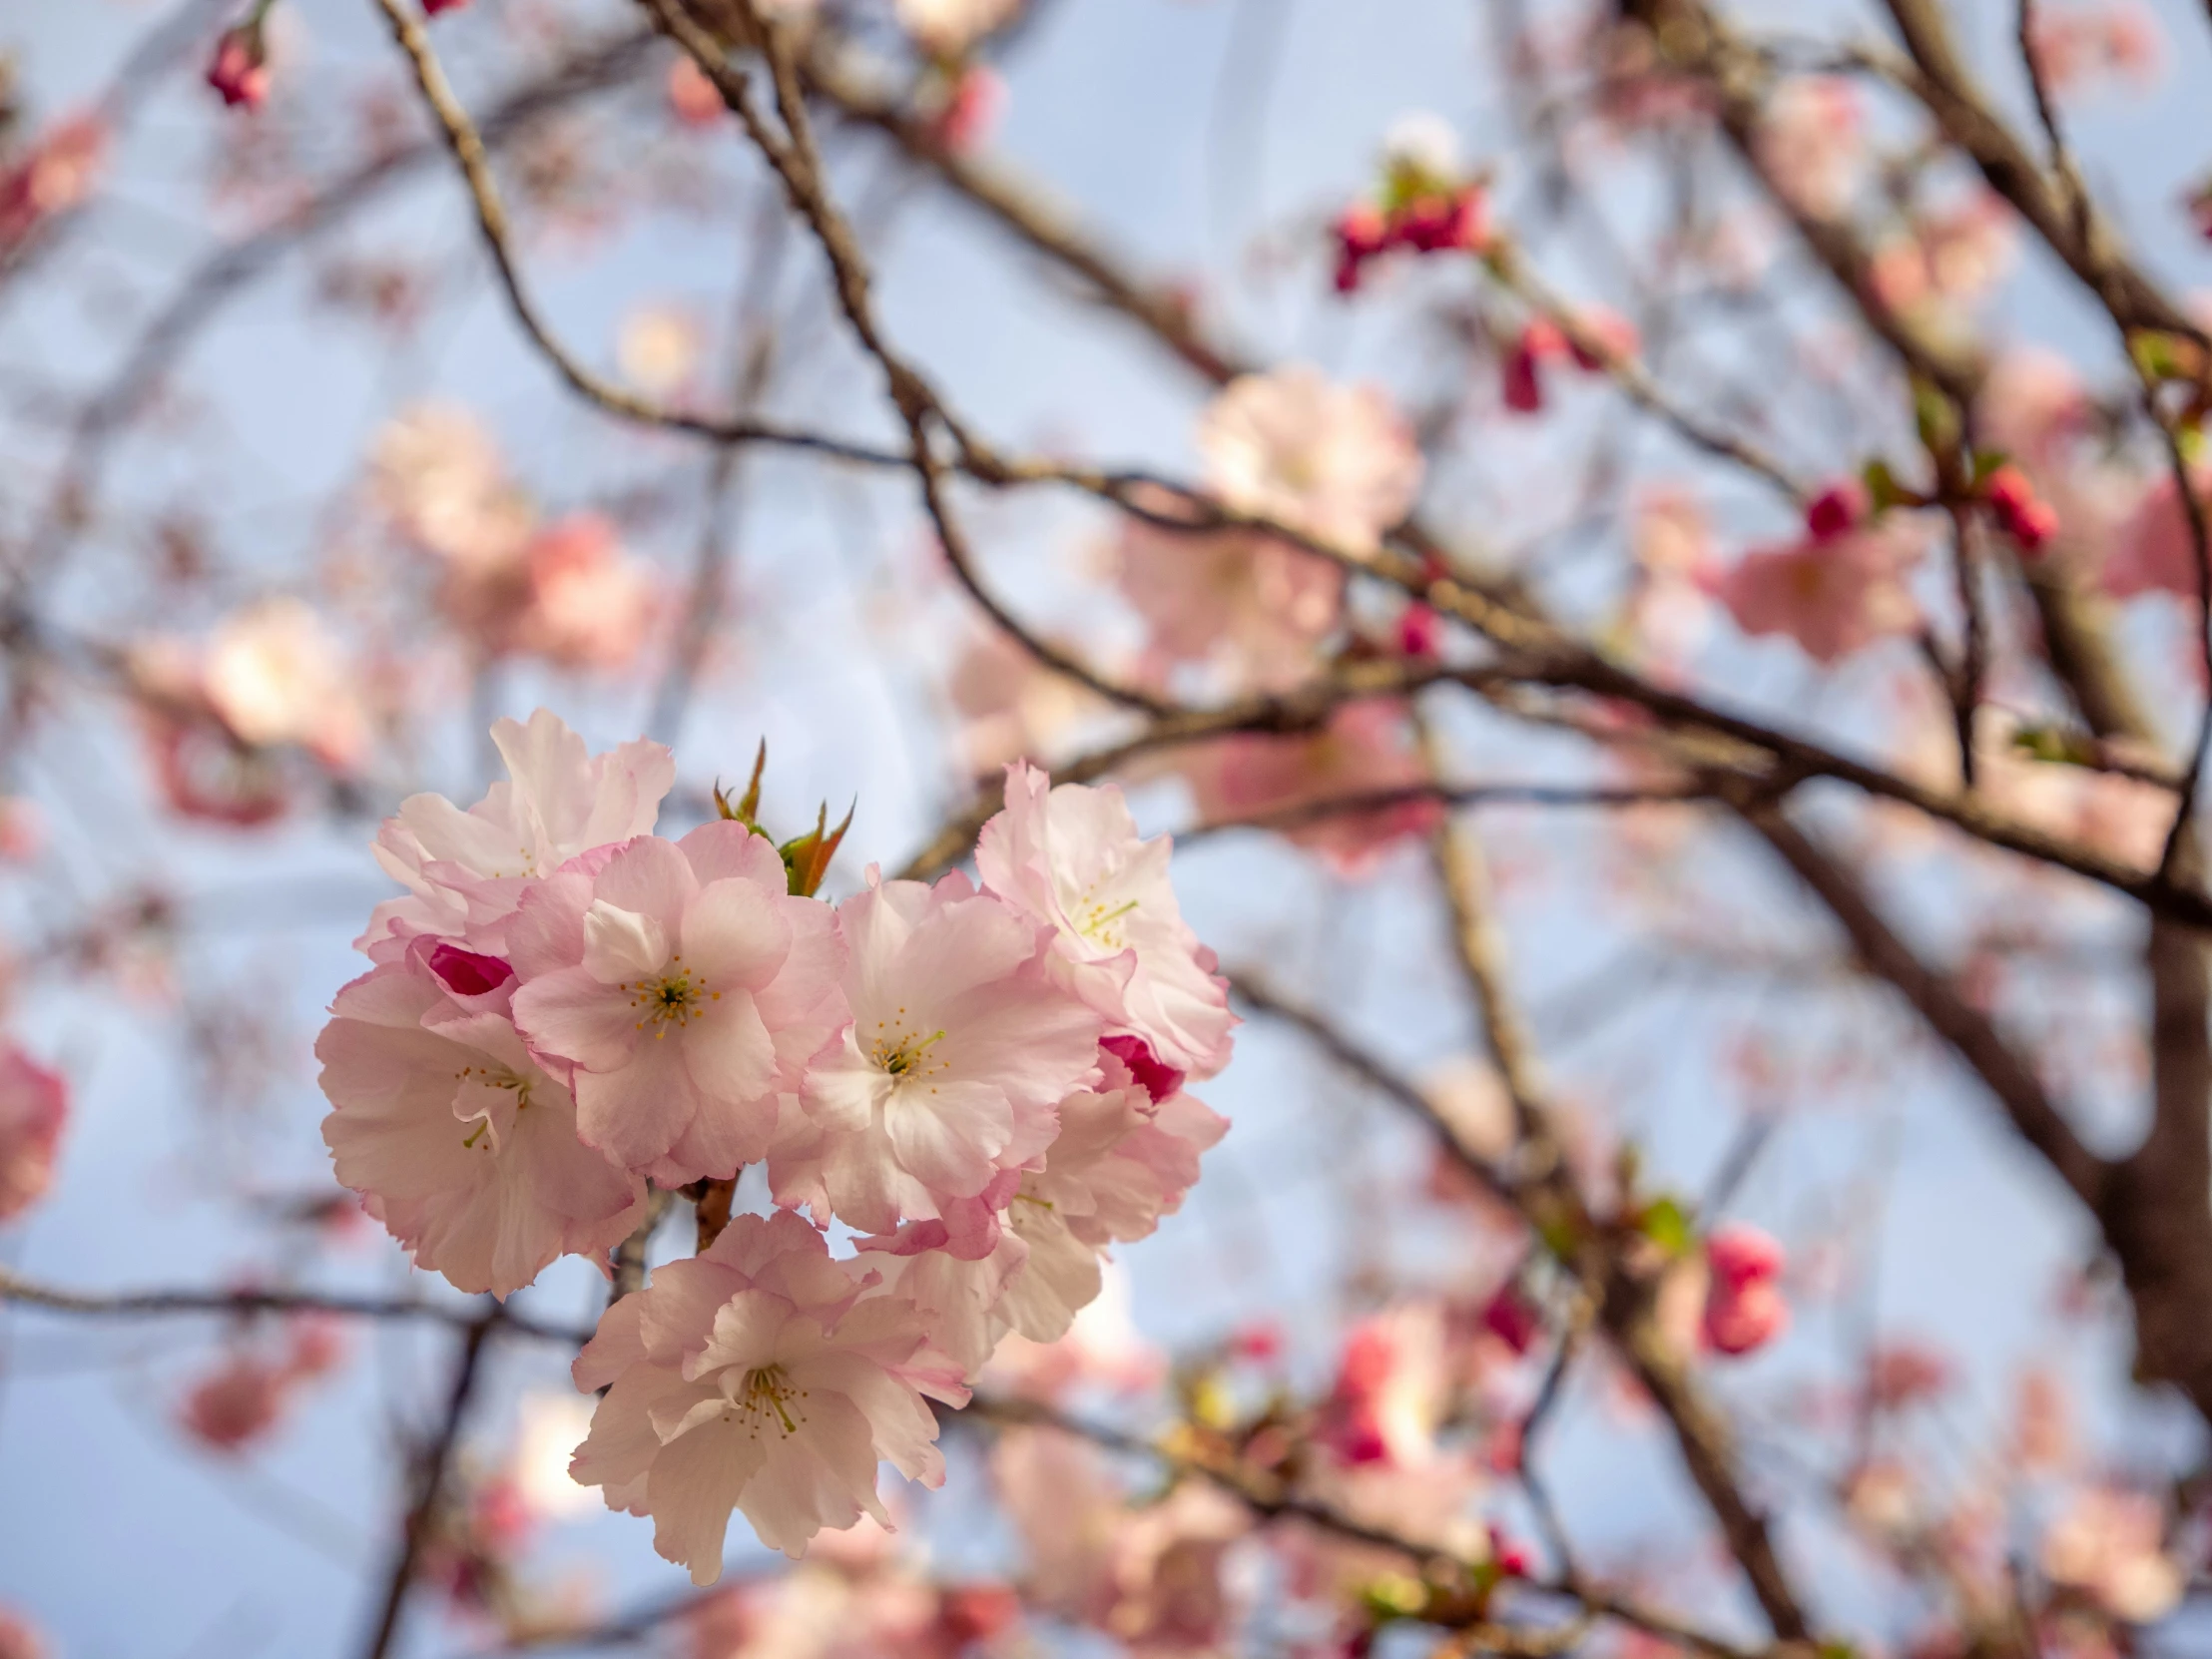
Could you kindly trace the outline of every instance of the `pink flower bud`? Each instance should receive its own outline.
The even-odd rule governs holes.
[[[2039,553],[2056,534],[2060,524],[2055,510],[2037,497],[2030,481],[2016,466],[2008,463],[1995,468],[1982,486],[1996,524],[2027,554]]]
[[[434,17],[444,12],[462,9],[469,0],[421,0],[423,11],[426,17]]]
[[[1759,1229],[1738,1224],[1717,1229],[1707,1240],[1706,1253],[1711,1276],[1703,1319],[1703,1334],[1708,1345],[1718,1353],[1735,1356],[1751,1353],[1779,1337],[1789,1326],[1790,1314],[1778,1282],[1786,1259],[1780,1243]]]
[[[1481,1317],[1483,1328],[1498,1339],[1517,1356],[1525,1356],[1533,1346],[1543,1327],[1541,1312],[1511,1282],[1500,1288],[1485,1307]]]
[[[1811,536],[1818,541],[1831,540],[1852,530],[1866,517],[1870,505],[1865,489],[1856,479],[1846,479],[1832,484],[1822,490],[1806,507],[1806,523]]]
[[[1640,351],[1640,333],[1629,318],[1607,306],[1592,306],[1579,315],[1581,330],[1599,350],[1586,350],[1582,343],[1569,341],[1577,366],[1587,372],[1600,371],[1611,361],[1632,360]]]
[[[935,139],[942,149],[955,155],[971,153],[986,144],[1003,115],[1010,97],[1005,81],[989,68],[972,64],[965,68],[935,123]]]
[[[1523,413],[1532,413],[1541,409],[1543,401],[1539,365],[1546,358],[1563,354],[1568,349],[1563,334],[1548,318],[1538,317],[1527,324],[1504,361],[1502,399],[1507,408]]]
[[[220,37],[205,78],[229,106],[257,109],[266,101],[269,85],[265,38],[259,21],[249,21],[230,30]]]
[[[1704,1320],[1705,1341],[1717,1352],[1734,1357],[1754,1352],[1780,1336],[1789,1327],[1790,1309],[1776,1285],[1762,1281],[1735,1293],[1716,1293],[1709,1298]]]
[[[688,56],[682,56],[671,65],[665,90],[672,111],[682,124],[693,127],[710,127],[725,118],[727,109],[720,92],[710,77]]]
[[[1734,1291],[1779,1277],[1787,1259],[1782,1246],[1762,1229],[1742,1224],[1731,1224],[1713,1231],[1706,1243],[1707,1260],[1716,1281]]]
[[[1442,624],[1436,613],[1424,604],[1415,603],[1407,606],[1397,621],[1397,645],[1401,654],[1410,658],[1429,659],[1439,654],[1442,640]]]

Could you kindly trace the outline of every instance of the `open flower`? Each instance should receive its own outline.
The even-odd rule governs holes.
[[[644,1185],[580,1141],[571,1091],[529,1056],[505,1009],[514,977],[506,962],[426,940],[401,961],[380,966],[340,990],[316,1046],[323,1088],[333,1107],[322,1128],[340,1183],[354,1190],[423,1268],[440,1272],[460,1290],[505,1296],[528,1284],[559,1254],[601,1257],[632,1230]]]
[[[947,1219],[968,1227],[966,1200],[1002,1205],[1010,1176],[1051,1143],[1058,1102],[1090,1078],[1097,1062],[1100,1017],[1049,977],[1041,953],[1047,939],[1035,921],[954,873],[933,884],[881,879],[871,868],[868,887],[838,907],[849,955],[844,987],[852,1018],[840,1041],[809,1069],[802,1094],[806,1121],[771,1157],[771,1179],[780,1202],[810,1204],[869,1233],[890,1234],[905,1220]]]
[[[1912,632],[1921,613],[1902,578],[1921,551],[1920,535],[1908,526],[1883,523],[1824,537],[1810,534],[1793,543],[1751,551],[1713,579],[1713,593],[1747,635],[1783,634],[1795,640],[1815,662],[1830,666],[1884,637]]]
[[[1162,1215],[1176,1210],[1199,1173],[1199,1156],[1227,1131],[1227,1122],[1188,1094],[1173,1090],[1158,1098],[1109,1047],[1099,1057],[1101,1081],[1060,1102],[1058,1132],[1039,1169],[1024,1171],[988,1254],[972,1261],[941,1247],[949,1238],[941,1222],[914,1223],[892,1237],[861,1242],[888,1282],[933,1315],[936,1343],[971,1376],[981,1369],[1009,1330],[1034,1343],[1057,1342],[1101,1292],[1103,1252],[1113,1242],[1133,1242],[1154,1232]]]
[[[1442,820],[1441,808],[1423,792],[1431,779],[1399,700],[1375,698],[1340,704],[1320,729],[1308,734],[1241,733],[1179,751],[1176,767],[1190,786],[1204,821],[1210,825],[1282,820],[1275,826],[1286,839],[1317,852],[1342,874],[1356,876],[1373,872],[1384,851],[1400,839],[1427,833]],[[1377,804],[1344,811],[1326,810],[1332,802],[1379,796]]]
[[[37,1063],[12,1043],[0,1048],[0,1224],[20,1214],[44,1196],[50,1186],[59,1140],[68,1116],[67,1080]]]
[[[985,889],[1052,930],[1052,967],[1056,976],[1106,1020],[1108,1031],[1131,1033],[1168,1067],[1204,1079],[1227,1063],[1236,1018],[1228,1009],[1226,982],[1214,973],[1215,960],[1183,919],[1169,873],[1172,838],[1141,839],[1119,788],[1051,787],[1046,773],[1017,763],[1007,769],[1005,810],[984,826],[977,842],[977,866]]]
[[[837,976],[844,961],[831,910],[820,901],[790,895],[785,866],[773,843],[740,824],[718,820],[675,842],[643,835],[616,848],[593,872],[565,871],[531,891],[515,924],[515,964],[524,982],[514,997],[515,1020],[534,1049],[571,1069],[582,1137],[620,1164],[668,1186],[734,1175],[739,1166],[765,1157],[777,1117],[777,1093],[797,1087],[807,1062],[843,1023]]]
[[[356,946],[379,962],[396,958],[415,934],[468,935],[473,948],[502,953],[506,926],[527,887],[579,853],[650,831],[675,775],[667,748],[641,739],[593,758],[581,738],[550,712],[540,708],[526,724],[501,719],[490,731],[510,774],[467,812],[434,793],[409,797],[379,830],[374,851],[379,863],[412,893],[378,905]]]
[[[1116,576],[1121,590],[1147,624],[1150,657],[1161,665],[1218,664],[1230,671],[1239,690],[1285,692],[1316,673],[1318,644],[1336,627],[1341,611],[1345,575],[1337,566],[1275,538],[1240,532],[1198,535],[1169,532],[1132,519],[1124,528],[1115,547]]]
[[[297,598],[277,597],[257,602],[224,619],[211,640],[203,672],[204,695],[212,711],[241,743],[259,748],[290,744],[305,749],[330,766],[344,766],[358,758],[368,739],[366,716],[345,665],[345,656],[316,612]]]
[[[1209,484],[1232,508],[1271,518],[1357,556],[1376,552],[1382,534],[1412,507],[1424,466],[1410,429],[1380,390],[1337,385],[1313,367],[1295,365],[1263,375],[1240,375],[1213,401],[1202,418],[1197,439]]]
[[[609,1507],[655,1516],[657,1551],[688,1566],[698,1585],[719,1578],[728,1517],[741,1508],[764,1543],[798,1558],[819,1530],[850,1528],[863,1514],[889,1521],[876,1492],[877,1463],[888,1460],[910,1479],[941,1484],[943,1463],[926,1395],[960,1405],[967,1397],[955,1372],[929,1348],[922,1315],[904,1298],[865,1295],[873,1276],[830,1258],[823,1238],[800,1218],[785,1212],[772,1218],[740,1216],[702,1256],[659,1269],[649,1287],[614,1304],[573,1368],[579,1389],[607,1388],[571,1468],[577,1481],[602,1487]]]

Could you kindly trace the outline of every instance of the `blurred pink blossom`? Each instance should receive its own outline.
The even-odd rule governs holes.
[[[1885,637],[1912,632],[1921,614],[1902,578],[1921,553],[1924,536],[1916,526],[1894,519],[1828,538],[1809,535],[1790,543],[1752,550],[1712,579],[1712,592],[1747,635],[1783,635],[1795,640],[1816,663],[1832,665]]]
[[[2107,1487],[2083,1489],[2044,1533],[2039,1554],[2042,1569],[2053,1581],[2085,1592],[2113,1616],[2139,1625],[2157,1621],[2178,1603],[2186,1583],[2182,1570],[2163,1550],[2163,1512],[2157,1500],[2146,1494]]]
[[[1387,700],[1366,700],[1341,705],[1321,731],[1310,735],[1241,735],[1185,750],[1175,766],[1191,787],[1204,823],[1223,824],[1297,814],[1301,809],[1348,798],[1421,789],[1429,778],[1400,704]],[[1384,851],[1398,840],[1428,832],[1442,818],[1435,801],[1412,797],[1355,811],[1330,813],[1282,827],[1284,837],[1319,853],[1343,874],[1358,875],[1372,871]]]
[[[1221,392],[1203,414],[1197,438],[1209,486],[1236,510],[1267,517],[1358,557],[1376,552],[1382,535],[1412,507],[1424,466],[1408,426],[1377,388],[1338,386],[1315,368],[1297,364],[1265,374],[1242,375]]]
[[[1342,569],[1274,538],[1249,533],[1180,534],[1131,520],[1115,543],[1115,573],[1120,589],[1147,624],[1149,656],[1161,664],[1220,665],[1241,691],[1273,692],[1289,690],[1317,671],[1317,647],[1338,625],[1345,579]]]
[[[65,1077],[41,1065],[12,1042],[0,1047],[0,1224],[21,1215],[46,1194],[52,1183],[60,1139],[69,1117],[69,1089]]]

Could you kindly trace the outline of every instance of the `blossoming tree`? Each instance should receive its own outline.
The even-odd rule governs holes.
[[[656,1651],[708,1659],[1059,1653],[2019,1659],[2194,1652],[2212,1638],[2212,905],[2200,813],[2212,727],[2212,314],[2192,292],[2212,230],[2201,11],[2118,0],[1774,8],[1706,0],[94,0],[22,19],[0,87],[1,661],[0,1654]]]

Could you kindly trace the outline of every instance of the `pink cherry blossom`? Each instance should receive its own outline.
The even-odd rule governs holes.
[[[1923,536],[1916,526],[1886,522],[1826,538],[1810,535],[1792,543],[1753,550],[1713,579],[1713,593],[1747,635],[1788,635],[1816,662],[1829,666],[1885,637],[1913,631],[1920,613],[1902,578],[1921,553]]]
[[[35,1626],[11,1608],[0,1606],[0,1659],[52,1659],[53,1652]]]
[[[458,579],[480,578],[509,567],[519,555],[529,533],[533,512],[527,497],[508,481],[498,446],[472,413],[460,406],[435,402],[412,405],[391,419],[376,436],[370,452],[371,496],[402,533],[424,550],[449,563]]]
[[[63,1076],[42,1066],[12,1043],[0,1047],[0,1224],[22,1214],[45,1195],[51,1185],[60,1138],[69,1116],[68,1082]]]
[[[804,1203],[872,1234],[890,1234],[908,1219],[954,1221],[976,1251],[989,1248],[989,1229],[976,1233],[970,1201],[1002,1205],[1013,1173],[1043,1152],[1054,1136],[1057,1103],[1095,1075],[1101,1017],[1053,980],[1044,957],[1053,936],[1034,919],[954,872],[935,883],[884,881],[871,868],[868,887],[838,907],[850,959],[843,982],[852,1022],[804,1079],[804,1120],[783,1136],[770,1164],[779,1203]]]
[[[2043,1570],[2053,1581],[2084,1591],[2112,1615],[2138,1625],[2155,1622],[2174,1608],[2183,1593],[2186,1578],[2179,1565],[2163,1551],[2163,1513],[2156,1499],[2144,1493],[2097,1487],[2082,1491],[2044,1534],[2039,1557]]]
[[[1208,483],[1232,508],[1270,518],[1356,556],[1375,553],[1382,533],[1403,518],[1417,495],[1424,464],[1409,428],[1379,389],[1336,385],[1314,367],[1295,365],[1269,373],[1241,375],[1216,397],[1202,418],[1197,439]]]
[[[510,775],[466,813],[439,795],[409,797],[379,830],[374,849],[378,862],[412,892],[379,905],[356,946],[378,961],[393,960],[415,934],[469,935],[472,944],[495,953],[503,951],[505,927],[529,885],[579,853],[650,831],[674,777],[674,761],[664,746],[640,740],[593,758],[580,737],[542,708],[526,724],[502,719],[490,732]]]
[[[581,1136],[621,1165],[668,1186],[734,1175],[739,1166],[765,1158],[776,1123],[778,1092],[797,1088],[808,1061],[831,1039],[845,1017],[838,982],[844,952],[829,905],[789,894],[786,868],[773,843],[740,824],[717,820],[675,842],[645,835],[622,844],[591,869],[556,874],[525,897],[512,932],[521,987],[514,995],[515,1020],[534,1050],[572,1070]]]
[[[108,124],[96,114],[81,113],[60,121],[31,144],[13,166],[0,173],[0,254],[17,248],[47,222],[81,204],[90,195],[105,163],[109,140]]]
[[[1436,1452],[1435,1436],[1447,1402],[1443,1331],[1440,1309],[1432,1302],[1409,1302],[1359,1322],[1344,1338],[1334,1386],[1323,1408],[1315,1437],[1345,1463],[1359,1465],[1382,1462],[1409,1468],[1428,1463]]]
[[[528,604],[514,624],[511,648],[564,667],[611,669],[630,663],[648,635],[658,608],[656,587],[647,566],[624,555],[614,523],[602,514],[584,513],[556,522],[534,537],[523,553],[529,584]]]
[[[1373,872],[1385,849],[1403,838],[1428,833],[1442,818],[1437,804],[1416,795],[1430,778],[1412,738],[1401,703],[1371,698],[1339,706],[1322,729],[1310,735],[1243,734],[1179,752],[1175,766],[1190,785],[1205,823],[1222,824],[1283,819],[1278,830],[1288,839],[1317,852],[1342,873],[1355,876]],[[1302,814],[1324,803],[1407,791],[1406,798],[1354,811]]]
[[[1012,19],[1025,0],[895,0],[898,21],[924,50],[943,57],[956,57],[967,51],[974,43]]]
[[[1032,1343],[1056,1343],[1102,1291],[1102,1253],[1114,1242],[1133,1242],[1154,1232],[1162,1215],[1174,1212],[1198,1177],[1200,1154],[1224,1135],[1228,1123],[1189,1095],[1175,1091],[1158,1100],[1110,1049],[1100,1054],[1101,1083],[1071,1095],[1059,1104],[1059,1130],[1038,1170],[1023,1171],[990,1254],[971,1261],[935,1246],[945,1238],[941,1223],[921,1223],[890,1239],[864,1241],[862,1249],[877,1252],[886,1280],[932,1314],[939,1346],[973,1376],[1009,1330]]]
[[[2171,593],[2193,601],[2200,589],[2194,537],[2170,469],[2162,469],[2139,499],[2133,511],[2118,528],[2116,546],[2100,574],[2101,588],[2113,598],[2125,600],[2150,592]],[[2201,500],[2212,494],[2212,469],[2200,467],[2192,470],[2191,485]]]
[[[1176,534],[1131,519],[1115,546],[1116,577],[1121,590],[1146,623],[1149,653],[1158,665],[1220,665],[1240,691],[1275,692],[1288,690],[1317,672],[1317,646],[1338,626],[1345,573],[1324,560],[1269,537],[1239,533],[1204,535]]]
[[[1782,1247],[1772,1237],[1752,1226],[1734,1224],[1717,1229],[1706,1241],[1706,1260],[1711,1271],[1703,1322],[1705,1339],[1716,1352],[1731,1356],[1745,1355],[1769,1344],[1788,1328],[1790,1313],[1778,1282],[1785,1262]]]
[[[1052,931],[1052,971],[1117,1031],[1138,1037],[1169,1068],[1203,1079],[1217,1074],[1228,1061],[1235,1018],[1228,1010],[1226,982],[1214,974],[1215,959],[1183,920],[1169,872],[1172,837],[1141,838],[1118,787],[1050,786],[1046,773],[1018,764],[1007,769],[1005,809],[985,825],[978,837],[975,861],[985,889]]]
[[[822,1236],[793,1214],[737,1217],[702,1256],[660,1268],[647,1288],[614,1304],[573,1367],[579,1389],[607,1389],[571,1468],[577,1481],[602,1487],[608,1506],[655,1517],[657,1551],[688,1566],[697,1585],[719,1578],[728,1517],[741,1509],[763,1542],[798,1558],[819,1530],[850,1527],[864,1514],[888,1522],[876,1490],[877,1463],[886,1459],[910,1479],[938,1485],[944,1476],[934,1417],[923,1395],[961,1405],[967,1397],[954,1369],[929,1348],[924,1322],[910,1301],[867,1293],[871,1279],[849,1262],[832,1262]]]
[[[1034,655],[996,628],[970,637],[951,668],[946,689],[953,707],[962,718],[960,745],[970,775],[983,776],[1016,759],[1041,759],[1066,741],[1068,731],[1107,712],[1110,706],[1089,690],[1042,665]]]
[[[203,673],[205,697],[216,715],[242,743],[255,747],[297,745],[332,767],[357,761],[368,740],[366,715],[346,665],[346,656],[314,609],[296,598],[278,597],[258,602],[224,619],[211,640]]]
[[[513,977],[506,963],[425,939],[401,961],[381,965],[340,990],[316,1047],[323,1089],[333,1108],[322,1128],[340,1183],[363,1194],[365,1205],[411,1253],[418,1267],[440,1272],[460,1290],[510,1296],[563,1253],[600,1258],[632,1230],[645,1188],[578,1139],[577,1110],[568,1088],[531,1058],[507,1013]]]
[[[1823,220],[1839,217],[1852,205],[1868,172],[1863,110],[1857,86],[1843,76],[1790,76],[1777,86],[1763,113],[1756,140],[1759,163],[1779,191],[1795,205]]]

